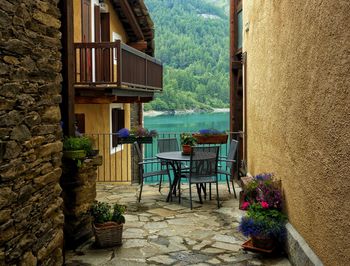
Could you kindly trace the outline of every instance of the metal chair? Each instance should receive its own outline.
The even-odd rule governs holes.
[[[191,152],[189,173],[188,176],[189,187],[190,199],[190,207],[192,210],[192,190],[191,185],[196,184],[199,197],[201,202],[201,186],[207,183],[211,184],[214,183],[216,184],[217,200],[217,205],[220,209],[219,193],[218,186],[218,173],[217,175],[218,162],[219,146],[212,146],[210,147],[193,147]],[[182,195],[179,193],[179,197]],[[180,188],[178,192],[180,193]]]
[[[237,198],[236,192],[234,186],[234,179],[233,172],[234,168],[233,167],[236,160],[234,160],[236,153],[238,145],[238,141],[236,140],[232,140],[230,144],[229,151],[227,157],[220,157],[218,161],[220,162],[224,162],[226,166],[224,168],[220,166],[218,169],[218,174],[222,174],[226,176],[226,180],[229,192],[230,193],[231,193],[230,188],[229,181],[228,177],[230,176],[232,180],[232,186],[234,193],[235,198]]]
[[[168,175],[169,183],[169,187],[171,187],[171,181],[169,171],[167,166],[166,169],[162,169],[154,171],[147,171],[145,170],[145,166],[149,164],[159,164],[159,166],[161,162],[155,158],[142,158],[142,154],[138,143],[134,141],[134,148],[136,152],[139,159],[138,168],[139,168],[140,184],[141,185],[140,190],[138,201],[140,202],[141,198],[144,180],[144,179],[155,176],[161,176],[161,179],[163,175]]]
[[[175,138],[162,138],[157,140],[158,152],[167,152],[176,151],[180,151],[177,139]]]

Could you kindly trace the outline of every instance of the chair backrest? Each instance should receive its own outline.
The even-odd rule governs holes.
[[[142,153],[138,143],[136,142],[133,143],[134,149],[138,157],[139,161],[140,161],[144,160],[142,158]]]
[[[166,152],[177,151],[181,150],[179,148],[178,142],[176,138],[162,138],[164,139],[159,139],[157,140],[158,152]]]
[[[236,140],[232,140],[230,144],[229,151],[227,157],[228,160],[233,161],[235,157],[238,145],[238,141]],[[226,165],[227,167],[231,168],[233,164],[233,162],[227,162]]]
[[[193,147],[191,151],[190,164],[190,179],[194,177],[198,178],[203,177],[208,177],[215,176],[217,175],[218,159],[219,150],[220,146],[212,146],[208,147]]]

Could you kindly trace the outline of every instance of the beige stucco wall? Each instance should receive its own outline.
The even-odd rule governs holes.
[[[110,118],[111,118],[111,104],[75,104],[75,113],[85,113],[85,131],[86,135],[92,137],[94,140],[94,148],[99,149],[99,153],[103,156],[103,165],[98,168],[98,181],[118,182],[127,180],[131,182],[131,145],[123,145],[122,150],[112,151],[110,134],[111,130]],[[117,104],[119,105],[114,107],[112,103],[112,108],[118,108],[122,106],[125,112],[125,127],[130,129],[130,104]]]
[[[249,24],[249,31],[244,30],[244,49],[247,53],[247,101],[248,167],[252,174],[263,172],[274,172],[278,178],[282,179],[286,200],[286,209],[290,221],[295,228],[299,232],[325,265],[348,265],[350,260],[350,94],[350,29],[350,5],[348,0],[332,1],[294,1],[261,0],[257,1],[243,1],[244,17],[244,25]]]

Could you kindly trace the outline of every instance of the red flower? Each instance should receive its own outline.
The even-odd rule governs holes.
[[[269,208],[269,204],[265,201],[262,201],[261,204],[262,208],[267,209]]]
[[[246,203],[245,201],[242,205],[242,210],[247,210],[250,205],[250,203],[246,201]]]

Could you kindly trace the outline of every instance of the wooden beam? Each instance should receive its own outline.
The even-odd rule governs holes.
[[[61,109],[63,125],[63,131],[65,135],[70,136],[75,136],[75,128],[74,124],[75,120],[74,109],[75,100],[74,93],[74,71],[75,59],[73,43],[74,41],[73,10],[73,1],[69,0],[60,1],[60,8],[62,15],[61,19],[62,23],[62,74],[63,78],[62,85],[62,100]]]
[[[76,96],[75,99],[76,104],[109,104],[114,102],[117,100],[117,96],[104,96],[92,97]]]
[[[120,0],[120,4],[121,8],[127,19],[133,31],[139,40],[143,40],[144,38],[144,36],[139,24],[135,16],[133,11],[130,6],[127,0]]]
[[[128,45],[140,51],[145,51],[147,48],[147,42],[145,41],[140,41],[136,42],[128,43]]]

